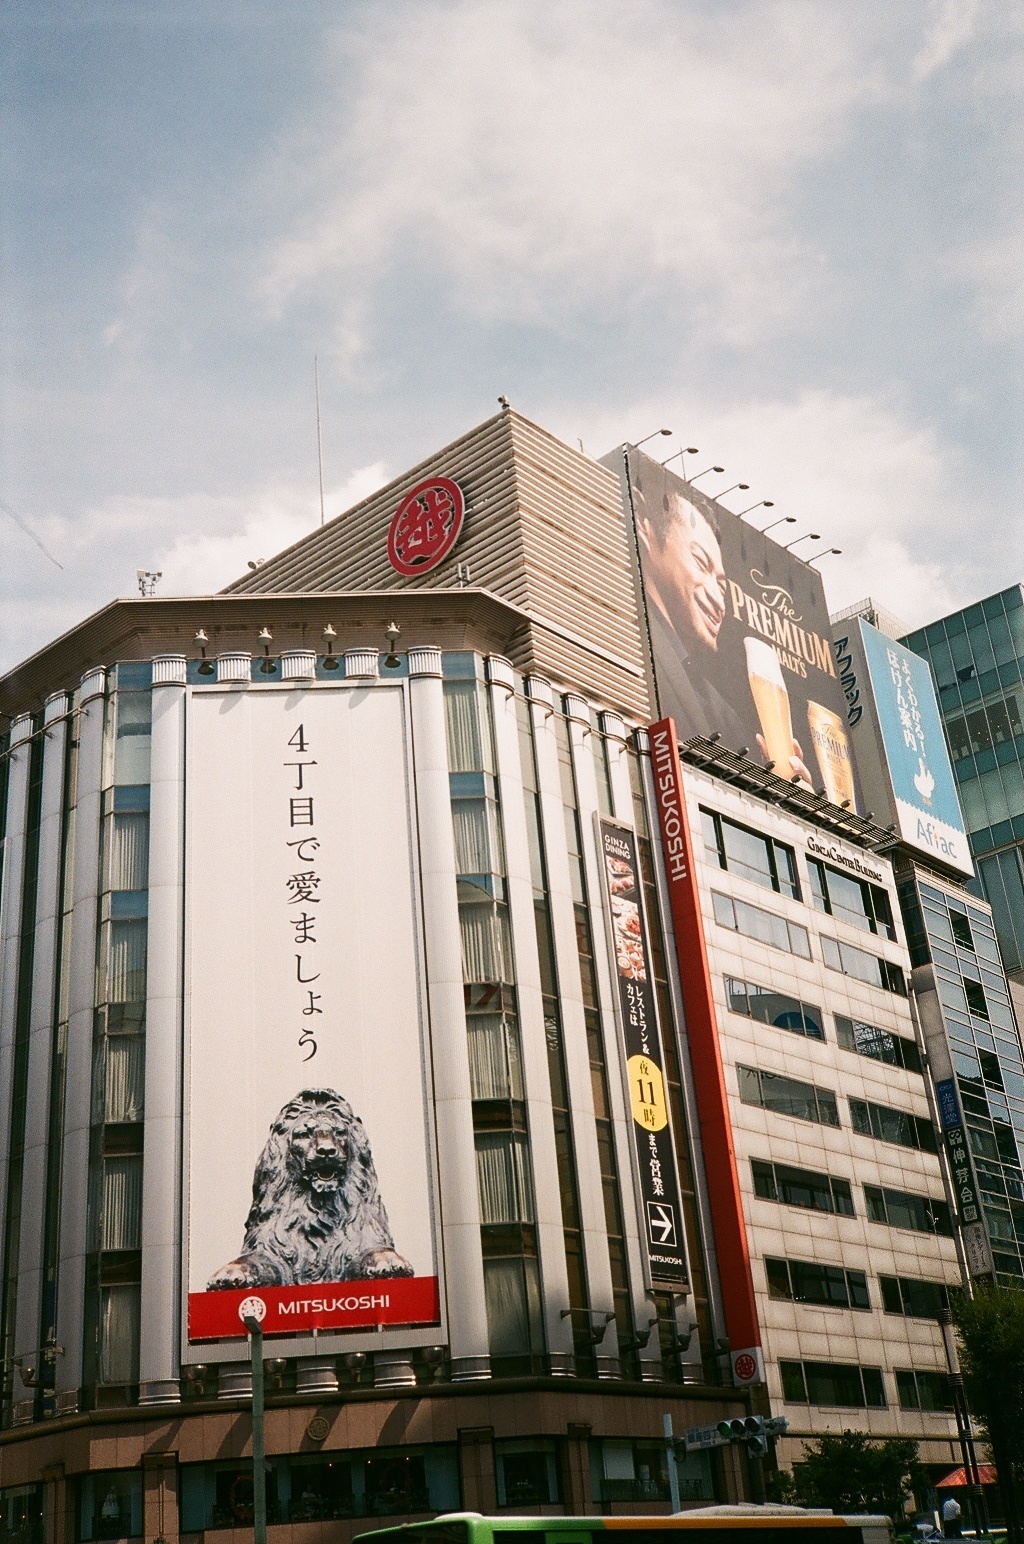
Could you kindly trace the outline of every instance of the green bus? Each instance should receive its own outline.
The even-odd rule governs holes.
[[[431,1521],[375,1530],[356,1536],[352,1544],[892,1544],[894,1533],[889,1517],[870,1515],[841,1516],[795,1508],[742,1506],[711,1506],[669,1516],[561,1517],[486,1517],[477,1513],[451,1513]]]

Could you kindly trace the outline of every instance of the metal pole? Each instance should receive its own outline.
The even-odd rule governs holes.
[[[663,1416],[663,1429],[666,1445],[668,1476],[669,1480],[671,1511],[673,1515],[679,1513],[681,1509],[681,1503],[678,1472],[675,1454],[675,1441],[673,1433],[672,1415],[666,1412]]]
[[[263,1338],[259,1322],[253,1317],[247,1317],[244,1322],[250,1338],[251,1379],[252,1385],[253,1469],[253,1511],[254,1544],[267,1544],[266,1473],[264,1431],[264,1383]]]
[[[938,1317],[946,1356],[959,1440],[967,1483],[970,1510],[976,1534],[988,1534],[989,1530],[986,1502],[981,1484],[969,1410],[967,1405],[951,1313],[945,1308]]]

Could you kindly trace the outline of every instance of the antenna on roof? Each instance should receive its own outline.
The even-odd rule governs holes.
[[[314,361],[316,421],[319,480],[320,510],[320,524],[322,529],[325,523],[324,510],[324,492],[323,469],[321,425],[318,358],[315,354]]]

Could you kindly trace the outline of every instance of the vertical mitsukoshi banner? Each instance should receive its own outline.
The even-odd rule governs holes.
[[[186,1192],[188,1339],[197,1341],[243,1335],[238,1309],[256,1314],[266,1334],[436,1322],[439,1315],[423,1040],[418,990],[414,847],[402,690],[332,687],[283,689],[268,684],[255,689],[194,689],[189,704],[186,810]]]
[[[653,1282],[671,1287],[688,1281],[676,1155],[668,1102],[663,1048],[659,1030],[642,895],[635,833],[613,821],[600,820],[601,851],[612,922],[612,931],[625,1050],[627,1082],[642,1209],[642,1229]]]

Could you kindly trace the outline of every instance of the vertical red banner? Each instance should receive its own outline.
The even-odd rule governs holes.
[[[685,1016],[725,1316],[735,1382],[761,1382],[760,1335],[723,1068],[684,793],[675,722],[667,717],[649,728],[653,775]]]

